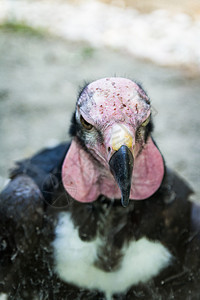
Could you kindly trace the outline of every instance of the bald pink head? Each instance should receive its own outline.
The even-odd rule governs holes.
[[[138,85],[132,81],[128,79],[122,78],[104,78],[91,83],[85,88],[77,102],[77,105],[80,109],[80,111],[86,119],[93,124],[98,124],[101,128],[106,126],[118,122],[125,122],[129,124],[135,128],[144,120],[150,115],[150,103],[149,99],[142,89]]]
[[[129,149],[133,156],[134,160],[133,174],[131,181],[130,199],[145,199],[152,195],[160,186],[164,173],[164,167],[162,157],[159,151],[152,141],[151,137],[147,135],[147,131],[146,127],[150,119],[151,108],[149,98],[140,86],[128,79],[122,78],[105,78],[93,82],[86,86],[82,92],[77,102],[76,111],[76,123],[79,130],[74,137],[70,148],[67,154],[63,165],[62,174],[63,184],[68,193],[77,200],[83,202],[88,202],[95,201],[101,194],[111,198],[120,198],[121,196],[119,187],[110,171],[109,162],[114,153],[124,145]],[[83,142],[85,146],[82,149]]]

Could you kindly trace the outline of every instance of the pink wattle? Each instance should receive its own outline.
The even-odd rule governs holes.
[[[114,178],[109,170],[109,165],[107,170],[103,167],[99,167],[93,160],[89,154],[83,150],[76,140],[73,140],[64,161],[62,168],[62,178],[63,184],[67,192],[76,200],[82,202],[92,202],[96,200],[100,194],[111,198],[121,199],[121,195],[120,190]],[[133,200],[140,200],[145,199],[153,195],[160,186],[164,175],[164,165],[162,157],[158,149],[153,142],[151,138],[149,138],[147,143],[139,156],[135,159],[134,164],[130,197]]]

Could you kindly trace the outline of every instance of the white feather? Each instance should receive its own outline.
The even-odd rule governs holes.
[[[60,278],[64,281],[80,287],[84,287],[90,289],[97,289],[104,292],[109,300],[111,298],[112,294],[124,292],[133,285],[137,284],[140,282],[146,282],[156,275],[158,275],[161,270],[169,265],[172,257],[169,251],[159,242],[152,242],[146,238],[142,238],[137,241],[132,241],[128,246],[123,248],[123,256],[120,267],[117,271],[111,272],[106,272],[94,266],[94,263],[97,258],[97,252],[98,248],[101,244],[101,240],[98,238],[91,242],[84,242],[79,238],[78,231],[73,224],[69,213],[60,213],[59,220],[56,230],[56,237],[53,243],[55,263],[55,269]]]
[[[0,300],[7,300],[8,298],[8,296],[6,294],[2,293],[0,295]]]

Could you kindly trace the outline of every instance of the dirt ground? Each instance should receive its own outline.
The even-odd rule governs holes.
[[[199,138],[200,128],[199,116],[200,110],[200,79],[192,77],[185,71],[178,69],[159,67],[148,62],[136,60],[125,52],[118,52],[105,49],[94,50],[86,44],[69,42],[53,37],[43,35],[41,36],[8,32],[1,30],[0,35],[0,190],[4,186],[8,173],[8,169],[13,167],[15,161],[31,155],[36,151],[46,146],[51,146],[57,142],[66,140],[68,136],[68,130],[71,114],[74,109],[78,88],[86,81],[90,81],[98,78],[112,76],[125,76],[142,82],[152,101],[155,129],[154,136],[165,158],[167,165],[173,168],[187,180],[196,192],[196,199],[199,199],[200,191],[199,181],[200,177],[200,142]]]

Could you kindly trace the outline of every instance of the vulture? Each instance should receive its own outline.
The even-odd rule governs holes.
[[[9,183],[0,194],[0,292],[6,295],[7,299],[59,300],[72,299],[163,299],[200,299],[200,206],[189,200],[193,192],[187,183],[167,167],[163,157],[152,136],[153,128],[150,99],[140,84],[129,79],[118,77],[100,79],[85,85],[79,94],[69,130],[71,141],[43,150],[28,159],[18,162],[11,172]]]

